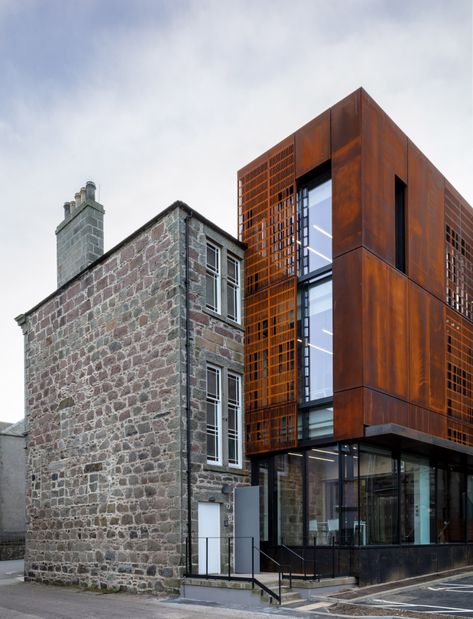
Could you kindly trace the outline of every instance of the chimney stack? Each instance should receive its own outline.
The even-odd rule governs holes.
[[[71,279],[103,254],[103,217],[105,212],[103,206],[95,201],[95,184],[91,181],[87,181],[85,187],[75,194],[75,199],[64,203],[64,219],[56,229],[57,247],[57,282],[59,287]]]

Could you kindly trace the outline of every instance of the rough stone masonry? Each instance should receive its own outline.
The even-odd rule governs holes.
[[[186,501],[185,348],[185,220],[191,210],[181,203],[176,203],[70,280],[33,309],[17,319],[24,332],[26,377],[27,461],[27,520],[25,578],[30,580],[165,594],[177,591],[184,564],[187,515]],[[197,536],[197,502],[211,500],[222,504],[221,535],[232,535],[233,495],[222,493],[222,487],[248,483],[247,470],[206,465],[206,435],[205,368],[208,361],[243,374],[243,328],[205,309],[205,252],[207,237],[242,259],[242,245],[196,214],[190,217],[190,322],[192,446],[192,510],[193,534]]]

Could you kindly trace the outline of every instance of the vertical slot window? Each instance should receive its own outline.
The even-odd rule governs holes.
[[[220,278],[220,252],[219,248],[207,241],[206,252],[206,307],[218,313],[221,311],[220,304],[220,289],[221,285]]]
[[[241,310],[240,287],[240,262],[236,259],[228,255],[227,260],[227,317],[238,323],[241,321]]]
[[[242,434],[241,394],[241,376],[229,373],[228,376],[228,462],[230,466],[237,467],[241,467],[242,463],[242,442],[241,438]]]
[[[221,427],[222,423],[221,404],[221,369],[213,366],[207,366],[206,394],[207,414],[207,462],[221,465]]]
[[[395,265],[397,269],[406,274],[406,202],[405,198],[406,190],[406,185],[397,177],[395,177]]]

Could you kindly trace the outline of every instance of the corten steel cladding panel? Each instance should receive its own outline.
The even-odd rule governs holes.
[[[407,277],[369,252],[362,249],[362,280],[363,302],[362,318],[363,324],[363,384],[388,394],[407,400],[409,396],[408,327],[408,308],[407,297],[408,281]]]
[[[296,206],[295,183],[294,141],[291,137],[241,172],[239,176],[239,211],[240,239],[248,245],[245,257],[245,394],[246,446],[248,455],[297,445],[296,364],[296,314],[297,292],[296,267]]]
[[[395,180],[396,176],[407,185],[407,137],[369,96],[362,92],[362,162],[363,230],[363,245],[390,264],[395,266]]]
[[[423,288],[436,296],[441,300],[445,302],[445,235],[444,180],[442,176],[419,150],[409,140],[408,145],[408,182],[407,186],[408,242],[408,270],[409,278],[413,280]]]

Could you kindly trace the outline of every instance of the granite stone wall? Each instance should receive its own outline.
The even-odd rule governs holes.
[[[76,584],[92,587],[168,594],[177,591],[183,570],[187,521],[186,499],[185,340],[185,210],[177,206],[106,256],[27,315],[22,328],[25,334],[27,438],[27,523],[25,568],[27,580]],[[191,372],[193,527],[197,535],[197,502],[212,499],[223,504],[221,535],[232,533],[232,495],[221,493],[223,484],[249,483],[246,474],[227,467],[217,470],[206,465],[205,360],[209,358],[242,373],[243,353],[243,330],[205,312],[205,224],[198,217],[191,218]]]
[[[242,324],[238,325],[226,316],[227,301],[226,294],[226,257],[228,253],[241,260],[241,282],[243,282],[243,250],[235,244],[229,244],[228,239],[213,228],[193,217],[189,221],[190,231],[190,297],[192,373],[191,399],[193,403],[192,418],[192,434],[194,438],[192,460],[193,511],[192,516],[194,541],[193,546],[193,569],[197,571],[198,552],[197,548],[198,526],[197,506],[199,502],[211,501],[220,504],[220,531],[215,533],[223,538],[233,537],[233,493],[231,489],[238,485],[249,485],[248,461],[244,461],[240,469],[228,465],[227,432],[227,402],[226,377],[229,370],[243,377],[244,363],[244,333]],[[208,362],[222,369],[223,462],[221,466],[207,463],[206,428],[206,366]],[[221,266],[221,314],[217,314],[205,307],[205,298],[206,246],[207,239],[220,248]],[[228,564],[227,545],[222,538],[222,569],[226,572]]]

